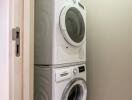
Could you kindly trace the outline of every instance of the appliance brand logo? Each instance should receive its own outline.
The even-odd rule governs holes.
[[[66,76],[70,73],[67,72],[65,72],[59,75],[62,77]]]

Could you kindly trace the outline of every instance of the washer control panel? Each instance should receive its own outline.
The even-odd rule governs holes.
[[[62,68],[57,69],[55,73],[55,78],[56,82],[61,82],[74,77],[75,76],[82,73],[86,71],[85,66],[86,65],[76,65],[78,66],[74,66]]]
[[[56,82],[60,82],[64,80],[68,79],[72,77],[72,74],[70,69],[59,69],[61,70],[57,70],[56,73]]]

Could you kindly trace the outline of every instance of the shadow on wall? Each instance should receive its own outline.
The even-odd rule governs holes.
[[[86,0],[87,14],[87,71],[88,99],[86,100],[132,100],[132,47],[132,0]]]

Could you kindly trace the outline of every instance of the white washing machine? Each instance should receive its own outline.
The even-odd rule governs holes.
[[[35,67],[35,85],[34,100],[86,100],[87,94],[86,77],[86,68],[85,64],[81,64],[83,65],[78,65],[62,68],[57,68],[55,69],[51,68],[47,68],[39,66],[40,67]]]
[[[36,0],[35,3],[35,64],[40,65],[49,65],[64,64],[68,63],[85,62],[86,60],[86,10],[85,8],[79,1],[75,0]]]

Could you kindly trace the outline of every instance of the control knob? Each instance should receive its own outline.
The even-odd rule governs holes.
[[[73,73],[75,76],[78,72],[78,69],[74,68],[76,69],[73,69]]]

